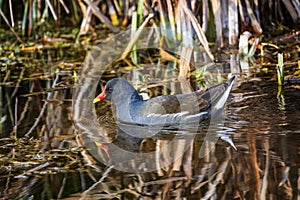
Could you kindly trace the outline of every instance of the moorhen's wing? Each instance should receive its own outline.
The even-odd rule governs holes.
[[[193,122],[198,122],[203,120],[207,118],[207,115],[211,109],[211,106],[223,107],[227,99],[232,86],[233,81],[234,77],[224,83],[211,87],[204,92],[199,90],[193,93],[186,94],[170,95],[161,96],[153,98],[143,102],[143,104],[135,110],[134,116],[136,116],[135,120],[139,123],[156,125],[154,124],[171,124]]]
[[[133,103],[134,107],[131,107],[131,117],[132,115],[134,121],[140,124],[155,125],[163,125],[167,123],[169,123],[173,121],[177,121],[179,120],[175,118],[179,118],[182,114],[188,114],[186,113],[181,113],[180,108],[180,103],[176,97],[177,96],[171,95],[166,95],[164,96],[158,96],[142,102],[142,103],[138,102],[134,104]]]
[[[192,122],[201,121],[200,117],[208,112],[204,111],[206,107],[207,101],[203,99],[197,97],[195,93],[190,94],[168,95],[156,97],[143,102],[142,106],[135,106],[135,109],[133,109],[132,115],[137,123],[143,124],[154,125],[165,125],[178,124],[182,122],[186,122],[185,118]]]

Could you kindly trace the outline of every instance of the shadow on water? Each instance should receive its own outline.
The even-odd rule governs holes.
[[[278,96],[276,83],[272,81],[260,81],[256,78],[251,80],[249,72],[235,70],[236,80],[225,110],[224,120],[214,128],[205,123],[200,126],[177,129],[172,128],[155,130],[132,126],[120,127],[115,123],[108,103],[104,102],[96,107],[91,103],[97,89],[99,76],[104,74],[103,79],[109,79],[112,74],[106,74],[98,68],[94,68],[86,61],[81,80],[75,90],[62,84],[61,80],[70,76],[58,72],[48,81],[21,81],[19,87],[26,87],[9,105],[8,98],[14,91],[7,85],[1,85],[1,109],[0,170],[0,197],[7,199],[23,198],[46,199],[69,198],[95,199],[118,198],[128,199],[141,198],[159,198],[220,199],[294,199],[299,198],[299,148],[300,112],[299,89],[285,86],[283,96]],[[147,66],[114,73],[132,81],[136,74],[148,74],[152,84],[146,88],[146,82],[135,82],[138,90],[151,96],[180,92],[180,83],[176,81],[177,73],[169,67]],[[234,71],[232,65],[225,64],[218,67],[217,73],[225,74]],[[144,138],[145,131],[153,137]],[[207,134],[209,128],[213,134]]]

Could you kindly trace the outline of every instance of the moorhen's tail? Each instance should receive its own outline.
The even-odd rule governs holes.
[[[233,85],[235,77],[233,75],[227,82],[208,88],[207,91],[203,94],[202,98],[208,101],[209,103],[207,109],[207,110],[210,114],[212,111],[217,111],[223,109],[228,98],[228,97]]]

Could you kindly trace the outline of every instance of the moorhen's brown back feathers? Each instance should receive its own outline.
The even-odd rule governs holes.
[[[200,112],[204,110],[207,106],[208,101],[202,98],[200,93],[192,93],[188,94],[184,94],[172,95],[160,96],[152,98],[145,102],[145,108],[148,110],[147,114],[154,113],[152,112],[159,114],[170,114],[177,113],[185,111],[187,111],[191,114],[195,114]]]

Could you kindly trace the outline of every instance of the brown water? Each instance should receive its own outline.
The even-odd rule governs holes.
[[[4,198],[32,198],[36,199],[63,198],[69,197],[98,199],[109,198],[122,198],[126,199],[139,198],[176,198],[206,199],[210,198],[225,199],[299,199],[299,142],[300,94],[298,90],[287,86],[283,89],[284,93],[281,97],[278,96],[276,83],[267,81],[242,81],[242,76],[237,76],[234,87],[227,104],[224,124],[217,128],[212,140],[205,138],[207,127],[181,131],[165,131],[154,137],[156,139],[134,140],[126,138],[108,147],[108,154],[93,141],[100,142],[103,136],[103,129],[109,136],[122,130],[117,131],[117,126],[108,121],[105,126],[101,126],[101,131],[92,132],[92,136],[85,132],[79,132],[79,138],[74,134],[83,127],[74,128],[72,101],[69,89],[54,91],[48,93],[46,109],[41,120],[36,127],[33,132],[29,133],[39,115],[38,111],[44,108],[34,106],[42,103],[41,95],[19,98],[17,102],[12,103],[8,106],[2,100],[2,113],[6,113],[9,108],[15,113],[15,104],[20,111],[25,107],[29,107],[26,116],[18,125],[17,130],[11,135],[16,135],[9,146],[6,138],[13,127],[7,123],[2,123],[1,132],[1,182],[0,195]],[[22,135],[35,136],[37,140],[34,146],[27,145],[31,150],[25,149],[22,155],[22,145],[18,144],[18,140]],[[7,96],[10,88],[1,86],[3,96]],[[138,158],[139,151],[155,153]],[[83,144],[88,145],[88,149],[70,150],[78,148]],[[140,127],[130,131],[139,133],[145,129]],[[116,147],[131,153],[122,154]]]

